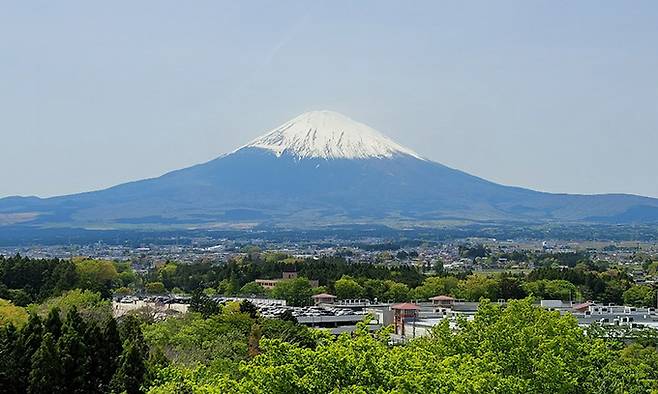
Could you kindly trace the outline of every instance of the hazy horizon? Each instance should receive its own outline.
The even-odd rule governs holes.
[[[652,2],[619,3],[586,1],[554,7],[550,2],[479,3],[477,7],[460,4],[420,2],[398,6],[390,2],[334,3],[328,2],[196,3],[194,8],[171,2],[93,4],[84,2],[5,3],[0,14],[0,99],[3,151],[0,160],[0,197],[15,195],[50,196],[95,190],[204,162],[231,151],[307,110],[326,109],[337,111],[378,130],[429,159],[499,183],[552,192],[577,193],[625,193],[658,197],[654,152],[658,142],[658,50],[658,5]]]

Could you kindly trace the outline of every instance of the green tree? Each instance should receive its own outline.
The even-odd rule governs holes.
[[[383,393],[592,393],[651,393],[658,381],[656,348],[638,345],[619,351],[619,346],[585,334],[574,317],[545,310],[532,305],[532,299],[511,300],[505,308],[490,302],[482,302],[473,320],[458,322],[459,330],[452,330],[447,319],[437,326],[430,335],[413,340],[402,346],[388,346],[390,331],[385,330],[372,334],[362,322],[353,334],[343,334],[334,339],[324,338],[309,347],[268,338],[268,329],[262,326],[257,356],[233,369],[212,370],[206,367],[184,369],[174,366],[166,367],[151,394],[178,392],[211,393]],[[287,331],[286,327],[278,327],[275,332]],[[285,326],[293,323],[278,322]]]
[[[135,316],[127,316],[121,320],[118,329],[120,336],[123,341],[122,351],[117,363],[117,367],[109,385],[112,392],[125,392],[129,394],[142,392],[142,385],[144,384],[147,371],[147,362],[149,355],[149,347],[146,342],[142,331],[141,322]]]
[[[190,300],[189,311],[192,312],[197,312],[201,314],[205,319],[220,312],[220,307],[218,303],[203,293],[202,289],[197,289],[193,294]]]
[[[208,287],[203,289],[203,293],[207,296],[209,297],[213,297],[217,295],[217,291],[216,289],[211,287]]]
[[[384,296],[385,300],[391,300],[394,302],[398,302],[407,301],[409,296],[409,289],[407,285],[402,283],[398,283],[393,281],[386,281],[387,285],[387,290]]]
[[[498,281],[495,280],[484,275],[471,275],[467,277],[465,281],[460,282],[458,289],[458,294],[463,298],[473,301],[478,301],[482,299],[497,300],[499,293]]]
[[[294,315],[290,309],[286,309],[279,317],[280,320],[286,322],[297,324],[298,322],[297,318]]]
[[[27,322],[28,318],[28,314],[26,310],[22,307],[16,306],[11,302],[6,300],[0,299],[0,326],[7,324],[12,324],[19,327],[23,325]]]
[[[46,331],[52,335],[52,340],[57,341],[61,335],[62,329],[62,322],[60,317],[61,311],[58,307],[53,307],[50,311],[47,317],[44,322],[44,327]]]
[[[144,326],[144,339],[151,349],[161,350],[171,359],[172,363],[180,365],[190,365],[200,363],[217,366],[224,365],[228,368],[234,368],[233,362],[247,359],[248,346],[247,340],[254,321],[247,314],[238,312],[236,313],[215,315],[205,318],[196,313],[189,313],[182,317],[172,317],[155,324]]]
[[[258,312],[258,308],[253,303],[248,300],[244,300],[240,302],[240,312],[248,314],[252,319],[256,319]]]
[[[128,287],[137,285],[139,281],[139,277],[137,275],[132,269],[128,263],[115,263],[114,264],[117,269],[118,273],[118,279],[117,281],[121,286]]]
[[[43,298],[54,295],[61,295],[64,291],[72,289],[79,281],[79,275],[75,265],[72,261],[66,260],[62,260],[55,268],[50,278],[50,282],[46,288],[52,289],[52,294],[42,294]]]
[[[103,321],[112,316],[111,302],[102,298],[100,294],[93,291],[76,289],[66,292],[58,297],[52,298],[32,309],[30,309],[41,315],[46,315],[54,308],[59,308],[63,316],[67,315],[71,309],[75,308],[77,312],[84,316],[85,318],[96,321]]]
[[[503,273],[498,276],[499,297],[505,300],[514,299],[521,299],[526,297],[527,295],[526,291],[522,288],[523,282],[522,278],[505,273]]]
[[[313,295],[324,294],[329,292],[329,288],[326,286],[319,286],[312,289],[312,291]]]
[[[134,291],[132,288],[126,287],[119,287],[114,290],[114,295],[117,296],[125,296],[130,295],[134,293]]]
[[[344,276],[335,282],[334,287],[335,291],[335,295],[340,299],[357,299],[361,298],[365,296],[365,292],[363,287],[356,281],[350,277]]]
[[[103,298],[111,298],[111,289],[119,277],[119,275],[114,264],[110,261],[83,259],[74,261],[79,278],[78,287],[100,293]]]
[[[91,378],[91,373],[90,369],[91,357],[86,344],[84,334],[87,327],[85,323],[75,307],[72,307],[68,312],[62,328],[62,333],[57,342],[57,352],[60,356],[62,373],[63,387],[64,391],[68,393],[83,393],[88,391]]]
[[[255,282],[249,282],[243,286],[240,290],[240,294],[245,295],[250,295],[261,296],[265,294],[266,290],[259,284]]]
[[[7,292],[7,298],[15,305],[21,307],[25,307],[29,305],[33,301],[32,297],[26,290],[22,289],[8,289]]]
[[[178,272],[178,266],[174,263],[168,261],[166,264],[160,265],[156,267],[156,276],[158,280],[164,284],[166,288],[172,288],[178,284],[175,284],[176,280],[176,276]]]
[[[16,370],[15,381],[17,392],[26,392],[28,385],[28,379],[32,364],[32,357],[37,351],[41,344],[43,336],[43,327],[41,319],[38,315],[31,313],[26,324],[22,328],[14,349],[14,359],[16,362]]]
[[[31,359],[31,370],[29,374],[29,380],[28,393],[33,394],[65,393],[62,381],[63,377],[60,362],[60,358],[56,348],[53,336],[49,331],[43,337],[42,341],[40,346]]]
[[[270,339],[279,339],[285,342],[296,344],[302,347],[311,349],[315,347],[320,340],[327,339],[322,334],[326,333],[298,324],[294,321],[279,319],[260,319],[260,323],[262,330],[262,337]]]
[[[445,272],[444,267],[445,262],[444,261],[442,258],[438,258],[433,262],[432,267],[433,270],[436,275],[439,275]]]
[[[166,291],[164,284],[161,282],[151,282],[145,284],[145,289],[148,294],[164,294]]]
[[[144,377],[144,382],[143,386],[147,387],[151,386],[152,382],[158,378],[159,372],[171,365],[169,360],[161,348],[156,348],[149,351],[148,359],[146,362],[146,371]]]
[[[118,361],[123,349],[121,340],[116,320],[111,318],[106,321],[102,331],[102,338],[100,354],[104,355],[101,361],[100,375],[100,379],[102,383],[101,387],[102,391],[107,391],[110,382],[117,368]]]
[[[625,305],[630,305],[640,307],[644,307],[655,306],[656,302],[656,293],[651,287],[643,285],[635,285],[626,290],[623,294],[623,300]]]
[[[376,279],[366,279],[363,284],[364,291],[366,299],[372,300],[376,300],[383,301],[385,298],[385,294],[387,290],[387,286],[384,280]]]
[[[138,394],[143,393],[142,386],[147,369],[146,364],[144,359],[143,346],[135,341],[128,340],[124,346],[124,349],[119,359],[119,365],[111,381],[110,385],[112,390],[119,393],[124,392],[128,394]]]
[[[598,294],[599,299],[597,300],[603,303],[610,303],[619,304],[623,302],[623,293],[632,286],[628,281],[620,279],[615,278],[606,280],[605,285],[605,290],[600,294]]]
[[[225,279],[224,279],[219,283],[218,288],[218,292],[221,294],[228,296],[233,295],[238,291],[239,287],[236,282],[235,280]]]
[[[304,278],[295,278],[297,279],[283,280],[278,282],[272,291],[272,296],[277,299],[285,299],[288,305],[299,306],[309,305],[311,303],[312,289],[308,280]]]
[[[574,284],[565,280],[548,280],[544,279],[531,282],[528,282],[523,285],[524,290],[530,295],[536,298],[543,299],[576,300],[580,297],[580,293]]]
[[[413,299],[426,300],[432,297],[440,295],[447,295],[454,294],[458,288],[459,281],[456,277],[450,276],[445,277],[430,277],[425,279],[421,285],[412,290],[410,296]]]
[[[17,358],[18,355],[17,350],[19,347],[19,334],[13,324],[9,323],[8,324],[0,325],[0,387],[5,388],[7,394],[18,393],[19,386],[18,377],[19,372]]]
[[[105,339],[99,325],[95,322],[86,322],[86,328],[84,332],[83,340],[85,345],[85,349],[88,356],[87,374],[88,378],[86,385],[87,390],[97,391],[104,386],[103,374],[103,370],[107,367],[109,354],[105,352]],[[95,355],[101,355],[100,357]]]

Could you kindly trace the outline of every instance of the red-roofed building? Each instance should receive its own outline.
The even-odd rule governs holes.
[[[430,298],[434,307],[453,307],[455,302],[455,298],[445,295],[441,295]]]
[[[421,308],[417,305],[412,303],[401,303],[399,304],[393,304],[390,308],[394,313],[394,320],[395,334],[403,336],[405,335],[405,331],[404,324],[405,319],[414,319],[418,316],[418,312]]]
[[[588,301],[588,302],[583,303],[574,305],[573,307],[573,311],[575,312],[584,313],[590,310],[590,306],[596,305],[593,303]]]

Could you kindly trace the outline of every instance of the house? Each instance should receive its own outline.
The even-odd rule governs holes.
[[[282,279],[285,280],[296,279],[298,276],[297,272],[293,271],[289,271],[291,272],[283,272],[282,275]]]
[[[272,290],[281,279],[256,279],[255,282],[260,285],[265,289],[268,290]]]
[[[314,300],[314,304],[316,305],[323,304],[334,304],[335,300],[337,297],[333,295],[326,293],[320,293],[322,294],[313,295],[312,298]]]
[[[455,298],[445,295],[441,295],[430,298],[432,302],[433,307],[438,308],[436,307],[445,308],[451,308],[454,306],[455,302]]]
[[[296,279],[298,276],[297,272],[292,271],[292,272],[282,272],[282,278],[278,279],[255,279],[255,283],[259,284],[267,290],[271,290],[275,287],[278,282],[285,280],[289,280]],[[311,287],[315,288],[319,286],[319,282],[316,280],[308,280]]]
[[[577,313],[585,313],[589,311],[590,311],[590,307],[596,305],[593,303],[588,301],[588,302],[583,303],[574,305],[573,307],[573,311]]]
[[[408,319],[416,319],[418,315],[420,308],[418,305],[411,303],[401,303],[399,304],[393,304],[390,308],[393,312],[394,316],[393,321],[394,321],[395,335],[405,336],[405,326],[404,322]]]

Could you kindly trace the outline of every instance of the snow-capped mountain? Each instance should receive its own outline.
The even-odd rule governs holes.
[[[422,158],[411,150],[391,140],[372,128],[331,111],[314,111],[300,115],[238,149],[209,162],[169,173],[157,178],[128,183],[99,191],[45,199],[16,197],[0,199],[0,225],[120,228],[181,227],[218,227],[237,224],[241,226],[265,224],[299,227],[313,227],[339,223],[434,224],[450,221],[597,222],[619,223],[658,222],[658,200],[634,195],[576,195],[543,193],[521,188],[503,186]]]
[[[259,148],[274,152],[276,156],[289,155],[299,158],[349,159],[388,158],[404,155],[420,158],[415,152],[394,142],[376,130],[336,112],[330,111],[312,111],[303,114],[287,122],[266,134],[254,140],[243,147]]]

